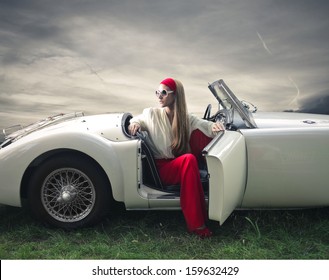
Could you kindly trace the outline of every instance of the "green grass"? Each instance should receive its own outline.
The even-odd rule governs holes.
[[[210,226],[214,232],[214,238],[202,240],[186,232],[184,217],[180,211],[138,211],[130,212],[119,209],[98,225],[91,228],[68,231],[48,227],[39,223],[32,219],[25,209],[4,206],[0,206],[0,259],[149,259],[329,259],[329,209],[282,211],[236,211],[220,228],[216,222],[210,222]]]

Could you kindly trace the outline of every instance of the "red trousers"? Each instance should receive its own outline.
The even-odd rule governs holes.
[[[207,212],[203,189],[201,182],[197,158],[200,156],[203,149],[212,139],[206,136],[200,130],[196,130],[192,132],[190,140],[191,153],[185,154],[173,159],[157,159],[156,162],[160,177],[164,185],[179,184],[181,185],[180,194],[180,205],[189,231],[192,231],[204,225],[207,219]]]

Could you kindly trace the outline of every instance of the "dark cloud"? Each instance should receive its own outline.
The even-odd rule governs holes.
[[[329,91],[327,90],[323,92],[321,92],[315,96],[311,96],[307,98],[304,99],[301,103],[299,110],[297,110],[298,112],[305,113],[325,114],[329,114]]]
[[[156,102],[152,99],[154,90],[160,80],[166,76],[173,76],[183,80],[192,111],[203,112],[210,96],[206,83],[222,77],[232,87],[238,96],[255,104],[262,110],[281,110],[288,108],[304,110],[308,98],[321,96],[328,89],[327,76],[329,69],[329,21],[327,14],[329,4],[325,1],[294,0],[290,1],[258,0],[204,0],[161,1],[145,0],[101,0],[97,1],[85,0],[58,1],[42,0],[19,1],[15,0],[0,0],[0,97],[3,102],[0,106],[0,127],[7,126],[20,119],[28,121],[33,118],[42,118],[52,113],[81,110],[93,113],[115,110],[120,111],[140,112],[145,106],[156,106]]]

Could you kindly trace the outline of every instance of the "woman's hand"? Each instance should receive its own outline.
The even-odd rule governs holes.
[[[224,131],[225,130],[225,126],[220,122],[215,122],[217,123],[213,123],[212,126],[212,132],[216,134],[221,131]]]
[[[128,130],[129,134],[133,136],[136,135],[137,131],[139,131],[141,127],[140,124],[136,123],[133,123],[128,126]]]

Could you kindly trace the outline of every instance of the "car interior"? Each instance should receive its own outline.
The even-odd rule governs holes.
[[[142,133],[138,133],[134,136],[129,135],[128,130],[129,122],[133,115],[127,115],[124,121],[123,126],[123,130],[126,136],[139,139],[141,142],[142,167],[142,181],[144,185],[152,189],[158,190],[166,193],[173,194],[179,196],[180,189],[180,185],[164,185],[161,180],[158,172],[153,154],[145,138]],[[202,184],[205,194],[209,193],[208,192],[209,186],[208,173],[205,161],[201,159],[199,163],[200,176]]]

